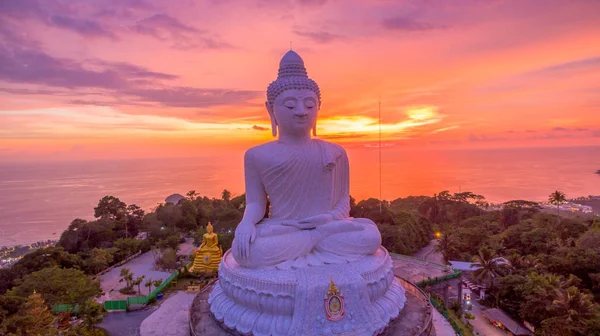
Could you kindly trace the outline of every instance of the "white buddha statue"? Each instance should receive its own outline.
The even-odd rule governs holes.
[[[380,234],[375,224],[369,219],[350,218],[349,173],[348,157],[343,147],[311,137],[316,134],[317,115],[321,105],[321,97],[318,85],[307,76],[303,61],[298,54],[290,50],[281,60],[277,79],[269,85],[265,104],[271,118],[272,132],[279,139],[251,148],[246,152],[244,160],[246,195],[246,209],[242,220],[236,230],[232,248],[233,257],[240,265],[251,268],[274,266],[279,268],[296,267],[351,261],[375,252],[381,244]],[[270,216],[264,219],[268,198],[270,202]]]
[[[406,301],[404,289],[395,278],[393,266],[389,253],[382,247],[380,233],[372,220],[350,218],[349,167],[346,151],[340,146],[315,138],[317,117],[321,102],[320,90],[315,82],[308,78],[303,61],[297,53],[290,51],[280,61],[278,78],[268,86],[266,107],[271,119],[273,135],[278,139],[249,149],[244,158],[246,193],[246,211],[236,230],[232,248],[224,254],[218,270],[219,277],[208,299],[212,315],[225,328],[244,335],[264,336],[271,335],[375,335],[381,333],[392,319],[398,316]]]

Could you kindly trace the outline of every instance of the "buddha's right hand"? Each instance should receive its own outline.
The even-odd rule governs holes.
[[[235,233],[235,238],[237,241],[236,246],[237,250],[237,254],[243,259],[248,259],[250,252],[250,243],[254,242],[256,238],[256,228],[254,224],[241,222],[237,227]]]

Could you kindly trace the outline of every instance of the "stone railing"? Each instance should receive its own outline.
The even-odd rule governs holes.
[[[212,288],[213,284],[218,280],[215,278],[211,280],[200,290],[200,291],[196,296],[193,301],[190,307],[189,312],[189,324],[190,336],[201,336],[195,330],[194,325],[195,320],[193,314],[195,306],[196,308],[200,303],[198,300],[203,293]]]
[[[429,295],[422,290],[415,284],[403,278],[396,276],[396,278],[404,288],[408,292],[412,294],[417,298],[424,303],[426,307],[425,312],[425,320],[423,325],[418,332],[413,335],[417,336],[424,336],[435,335],[435,332],[433,328],[433,323],[432,306],[430,300]]]

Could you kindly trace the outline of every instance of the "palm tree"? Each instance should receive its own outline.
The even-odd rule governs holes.
[[[145,275],[140,275],[142,276],[139,276],[134,280],[132,284],[138,286],[138,294],[141,295],[141,287],[140,287],[145,277]]]
[[[130,269],[126,267],[125,267],[120,270],[121,281],[122,280],[126,281],[126,287],[128,290],[132,288],[134,286],[132,285],[133,279],[133,275]]]
[[[158,287],[162,284],[163,280],[161,279],[157,279],[159,280],[154,280],[153,283],[154,287]]]
[[[153,281],[150,277],[144,284],[145,287],[148,287],[148,293],[149,295],[152,291],[151,288],[153,285]]]
[[[557,215],[561,214],[560,213],[560,204],[566,202],[566,198],[565,193],[557,190],[556,191],[550,194],[548,199],[549,203],[554,204],[557,206]]]
[[[564,329],[558,334],[586,334],[587,324],[587,320],[594,315],[594,305],[592,295],[580,291],[578,287],[574,286],[566,287],[565,282],[562,282],[560,287],[555,289],[555,298],[547,309],[555,316],[543,321],[544,329],[550,329],[554,331],[558,329]]]
[[[495,285],[496,278],[505,275],[509,269],[509,265],[503,262],[498,257],[496,252],[485,245],[479,249],[478,255],[474,257],[475,261],[471,266],[471,268],[477,268],[473,273],[476,280],[484,284],[490,291]]]

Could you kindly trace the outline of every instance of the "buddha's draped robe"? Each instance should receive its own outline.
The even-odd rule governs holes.
[[[219,250],[218,243],[218,237],[216,234],[212,233],[205,233],[203,236],[203,240],[201,245],[199,249],[204,250],[208,250],[217,251]]]
[[[270,216],[257,224],[257,238],[250,246],[249,258],[242,260],[236,255],[235,240],[233,249],[234,257],[242,266],[255,267],[275,266],[279,268],[300,267],[350,261],[375,252],[381,244],[381,237],[375,224],[367,219],[356,219],[349,216],[350,207],[349,186],[349,165],[345,150],[340,146],[314,138],[309,144],[298,146],[285,146],[276,142],[271,142],[249,150],[245,164],[246,174],[251,173],[255,176],[259,176],[270,201]],[[362,226],[362,230],[356,231],[337,233],[324,237],[315,230],[304,230],[280,224],[287,220],[297,220],[329,212],[334,221],[354,222]]]

